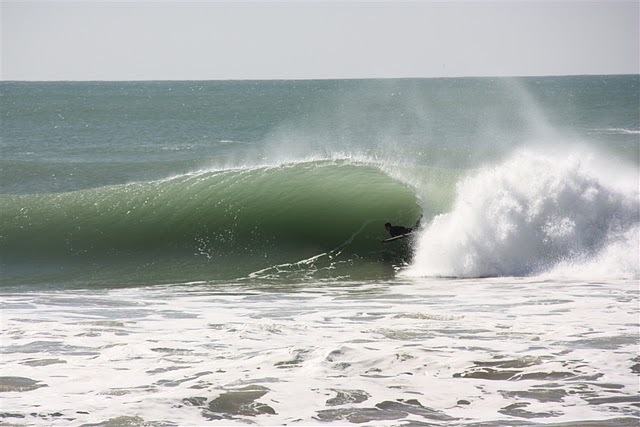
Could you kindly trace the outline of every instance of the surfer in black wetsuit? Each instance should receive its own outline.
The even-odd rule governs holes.
[[[409,228],[402,226],[393,226],[388,221],[385,225],[385,228],[391,237],[394,237],[406,234],[411,232],[413,228]]]
[[[420,226],[420,222],[422,218],[421,215],[413,228],[409,228],[402,226],[397,225],[395,226],[391,225],[389,222],[385,223],[385,228],[392,238],[394,237],[407,234],[412,232],[414,228],[418,228]]]

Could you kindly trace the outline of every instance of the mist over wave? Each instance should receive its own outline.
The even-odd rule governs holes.
[[[562,153],[551,151],[519,150],[497,166],[488,166],[460,181],[457,186],[455,203],[450,211],[435,217],[419,238],[413,263],[404,273],[409,276],[491,277],[496,276],[525,276],[545,274],[556,276],[590,276],[635,278],[639,277],[639,227],[640,223],[637,168],[614,161],[606,162],[594,155],[582,152]]]

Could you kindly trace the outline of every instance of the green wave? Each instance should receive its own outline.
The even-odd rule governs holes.
[[[1,220],[0,247],[6,282],[24,283],[75,279],[82,282],[105,281],[117,270],[119,278],[141,283],[235,278],[285,263],[292,263],[322,254],[339,252],[344,259],[380,259],[380,239],[384,237],[384,221],[412,224],[421,212],[414,190],[388,176],[375,166],[344,161],[310,161],[271,167],[260,167],[200,172],[158,181],[111,186],[66,193],[0,197]]]

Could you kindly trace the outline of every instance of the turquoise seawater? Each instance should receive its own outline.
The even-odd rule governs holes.
[[[385,221],[410,225],[423,213],[426,223],[453,207],[457,182],[483,167],[499,164],[517,150],[532,148],[555,157],[554,149],[578,146],[600,157],[616,158],[637,169],[639,155],[638,76],[594,76],[509,79],[440,79],[309,81],[145,82],[3,82],[1,87],[2,113],[2,154],[0,175],[2,218],[0,237],[5,286],[15,284],[146,284],[244,278],[256,271],[325,254],[314,263],[314,274],[357,278],[394,277],[394,266],[409,263],[412,255],[406,244],[381,248]]]
[[[0,148],[0,363],[0,425],[64,426],[337,425],[404,426],[637,426],[640,419],[638,336],[640,257],[640,79],[639,75],[518,78],[286,81],[128,82],[2,82]],[[411,227],[422,215],[421,226],[408,238],[383,245],[386,221]]]

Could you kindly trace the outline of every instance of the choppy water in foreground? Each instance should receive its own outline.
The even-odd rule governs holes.
[[[621,280],[587,282],[507,278],[499,279],[395,281],[391,283],[327,283],[317,286],[209,285],[44,292],[20,292],[2,295],[2,421],[7,425],[90,425],[113,426],[146,425],[298,425],[362,423],[366,425],[435,425],[512,426],[525,425],[636,426],[640,417],[638,335],[638,283]]]

